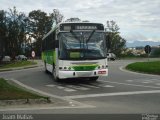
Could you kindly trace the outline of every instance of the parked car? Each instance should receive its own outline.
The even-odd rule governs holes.
[[[18,60],[27,60],[27,57],[23,55],[19,55],[15,57],[17,61]]]
[[[2,62],[10,62],[11,61],[11,57],[9,56],[5,56],[2,58]]]
[[[110,60],[114,61],[116,59],[116,55],[113,53],[107,53],[107,57],[109,61]]]

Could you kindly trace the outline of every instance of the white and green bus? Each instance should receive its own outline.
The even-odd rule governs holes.
[[[44,62],[45,67],[45,71],[48,72],[48,71],[52,73],[54,80],[64,79],[69,78],[86,78],[95,81],[97,80],[99,76],[108,76],[108,67],[106,53],[107,49],[106,44],[106,38],[103,24],[97,23],[60,23],[48,33],[43,37],[42,46],[42,59]]]

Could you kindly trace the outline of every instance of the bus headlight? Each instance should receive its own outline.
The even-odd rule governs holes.
[[[98,70],[102,69],[106,69],[106,66],[104,65],[99,65],[96,69]]]
[[[71,67],[66,66],[64,67],[59,67],[59,70],[69,71],[74,69]]]

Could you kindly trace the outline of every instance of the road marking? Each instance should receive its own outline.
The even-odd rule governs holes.
[[[145,82],[141,82],[147,84],[152,82],[147,81]]]
[[[125,80],[128,82],[134,82],[146,84],[158,82],[160,82],[160,80],[156,79],[152,79],[144,78],[143,79],[139,79],[129,80]]]
[[[45,86],[50,87],[55,87],[57,85],[50,84],[49,85],[45,85]]]
[[[115,87],[110,85],[104,85],[106,86],[102,86],[105,87]]]
[[[125,80],[128,82],[133,82],[133,80]]]
[[[142,80],[143,82],[141,83],[152,83],[154,81],[150,80]]]
[[[160,90],[153,90],[149,91],[138,91],[124,92],[109,93],[96,94],[92,94],[82,95],[69,96],[65,96],[64,98],[71,99],[86,98],[97,97],[102,97],[115,96],[119,96],[132,95],[147,94],[160,93]]]
[[[101,88],[99,87],[94,85],[86,84],[79,84],[82,86],[93,88]]]
[[[132,86],[142,87],[153,88],[159,88],[160,90],[160,87],[150,86],[140,85],[134,84],[122,83],[116,82],[106,81],[100,80],[98,81],[110,83],[125,85]]]
[[[31,87],[22,83],[17,80],[13,79],[8,79],[23,87],[36,93],[42,95],[48,96],[52,98],[55,98],[63,100],[68,102],[69,103],[71,102],[75,104],[77,106],[65,106],[55,107],[57,106],[51,107],[45,107],[47,106],[43,107],[38,107],[40,106],[36,107],[32,106],[31,108],[31,106],[28,108],[6,108],[6,107],[2,109],[0,109],[0,111],[6,111],[21,110],[33,110],[48,109],[57,109],[72,108],[95,108],[95,106],[91,105],[90,105],[83,103],[73,100],[69,99],[59,96],[48,93],[37,89]]]
[[[160,83],[156,83],[155,85],[160,85]]]
[[[99,83],[92,83],[92,85],[102,88],[100,87],[104,87],[104,85]]]
[[[58,89],[65,89],[67,87],[57,86]]]
[[[67,85],[67,87],[70,87],[74,89],[83,90],[89,90],[91,88],[88,88],[76,85]]]
[[[76,90],[65,87],[56,85],[50,84],[52,85],[45,85],[48,87],[57,87],[58,89],[62,89],[67,92],[71,92],[76,91]]]
[[[64,91],[69,92],[73,92],[78,90],[71,89],[69,88],[65,88]]]

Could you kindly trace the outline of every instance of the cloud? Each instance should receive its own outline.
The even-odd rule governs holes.
[[[52,10],[56,8],[60,10],[64,15],[66,19],[72,17],[78,17],[84,20],[87,20],[95,22],[101,22],[105,25],[107,20],[112,20],[116,21],[120,28],[121,33],[126,39],[131,41],[135,39],[142,40],[149,40],[147,39],[160,41],[160,0],[130,0],[126,1],[122,0],[73,0],[48,0],[50,1],[42,0],[35,1],[33,0],[1,0],[0,8],[6,10],[11,7],[16,6],[18,10],[23,12],[28,13],[33,10],[38,9],[42,9],[42,10],[47,12],[48,13],[52,12]]]

